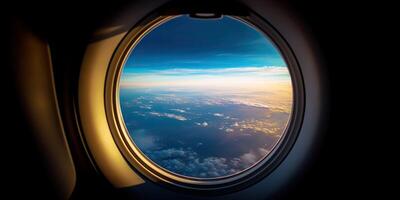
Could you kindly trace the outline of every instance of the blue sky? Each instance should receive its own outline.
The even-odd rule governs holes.
[[[198,82],[213,82],[220,84],[225,81],[224,78],[231,77],[231,81],[240,83],[236,80],[240,79],[245,82],[255,77],[266,79],[275,76],[280,77],[289,77],[285,62],[276,48],[262,33],[246,24],[230,17],[214,20],[194,19],[187,16],[180,16],[169,21],[157,27],[146,35],[131,52],[125,64],[121,79],[123,83],[130,82],[129,86],[140,85],[145,85],[150,82],[154,87],[156,82],[160,84],[171,84],[176,83],[182,85],[186,84],[190,80],[198,80]],[[283,69],[276,75],[276,70],[268,70],[270,67]],[[219,83],[214,81],[219,79]],[[210,76],[213,76],[211,81]]]
[[[128,68],[134,67],[145,68],[161,68],[168,67],[185,68],[198,67],[207,68],[230,67],[259,66],[286,66],[278,51],[264,35],[251,27],[239,21],[229,17],[225,17],[219,20],[211,20],[193,19],[186,16],[181,16],[165,23],[156,28],[146,35],[134,49],[126,64]]]

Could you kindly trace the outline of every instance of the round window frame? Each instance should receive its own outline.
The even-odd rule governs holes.
[[[209,191],[209,195],[213,192],[217,194],[235,191],[249,186],[256,183],[261,180],[273,171],[284,159],[290,151],[293,146],[300,131],[303,120],[305,100],[305,93],[301,71],[296,58],[288,43],[270,23],[253,12],[248,12],[247,16],[227,14],[229,16],[249,25],[264,34],[276,47],[285,61],[290,74],[292,86],[292,96],[293,102],[290,116],[284,131],[283,136],[274,146],[271,152],[261,160],[245,170],[239,173],[222,177],[212,178],[198,178],[185,176],[174,173],[162,168],[141,152],[140,148],[136,146],[130,136],[121,113],[119,94],[119,84],[122,70],[131,50],[138,44],[145,35],[161,24],[181,15],[176,13],[169,15],[151,15],[140,22],[131,29],[120,42],[115,51],[108,66],[105,82],[105,90],[104,95],[106,116],[113,138],[122,154],[135,171],[144,178],[173,189],[194,191]]]

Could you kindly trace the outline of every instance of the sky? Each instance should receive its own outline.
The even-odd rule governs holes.
[[[221,88],[235,88],[242,87],[260,88],[272,81],[286,81],[290,79],[285,62],[278,51],[265,35],[252,27],[231,17],[225,17],[215,20],[194,19],[187,16],[180,16],[160,25],[146,35],[131,52],[125,64],[121,78],[121,87],[187,87],[209,89],[217,85]]]

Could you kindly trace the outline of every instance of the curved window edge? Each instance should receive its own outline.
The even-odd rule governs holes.
[[[236,175],[232,178],[225,178],[218,180],[213,179],[212,181],[191,179],[172,175],[154,167],[134,146],[133,141],[130,139],[122,118],[118,99],[118,87],[119,79],[123,65],[130,51],[140,40],[145,34],[152,30],[160,24],[173,18],[178,15],[168,16],[150,16],[136,26],[126,35],[117,48],[110,63],[105,84],[105,102],[107,118],[114,139],[125,158],[132,166],[136,170],[152,181],[168,186],[176,186],[179,188],[203,191],[203,190],[214,191],[229,191],[248,186],[255,183],[263,178],[273,171],[287,155],[294,143],[296,139],[302,123],[304,110],[304,90],[301,72],[296,59],[288,44],[274,27],[263,19],[254,13],[250,12],[249,16],[231,16],[256,28],[265,34],[276,46],[285,60],[291,76],[293,92],[293,101],[291,117],[286,128],[285,135],[273,149],[273,151],[264,159],[264,163],[259,163],[257,168],[241,175]]]

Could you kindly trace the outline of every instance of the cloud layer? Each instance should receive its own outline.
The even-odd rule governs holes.
[[[198,153],[190,149],[191,148],[186,149],[168,148],[170,149],[165,149],[153,151],[147,151],[146,155],[155,162],[162,167],[168,170],[179,174],[193,177],[208,178],[212,178],[230,175],[237,173],[246,169],[254,164],[269,153],[269,150],[263,148],[259,148],[253,151],[251,151],[237,157],[234,157],[230,159],[223,157],[209,156],[211,157],[200,157]]]

